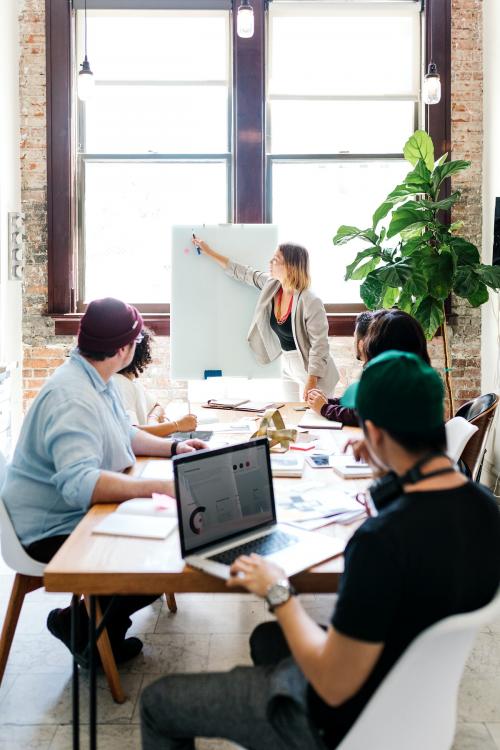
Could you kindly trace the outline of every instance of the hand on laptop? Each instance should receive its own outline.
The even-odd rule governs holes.
[[[285,571],[280,567],[274,563],[267,561],[262,557],[256,554],[239,557],[231,566],[231,576],[227,581],[226,585],[231,588],[240,587],[246,588],[250,592],[264,598],[272,585],[283,579],[287,578]]]
[[[191,439],[177,443],[177,449],[176,454],[178,455],[191,452],[198,450],[209,448],[209,444],[204,441],[197,439]]]

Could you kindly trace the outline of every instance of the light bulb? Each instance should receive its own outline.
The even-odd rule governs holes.
[[[430,105],[439,103],[441,96],[441,85],[439,73],[437,71],[437,65],[431,62],[428,67],[428,71],[424,78],[422,95],[424,103]]]
[[[254,13],[252,8],[250,5],[248,0],[242,0],[242,4],[239,6],[237,14],[237,35],[241,38],[251,38],[254,33]]]
[[[86,56],[81,66],[82,70],[79,71],[78,80],[78,96],[80,100],[85,101],[91,97],[94,93],[95,81],[94,77],[87,59]]]

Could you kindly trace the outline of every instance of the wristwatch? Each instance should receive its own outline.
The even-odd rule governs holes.
[[[291,598],[289,597],[296,595],[296,591],[287,578],[279,579],[276,583],[270,585],[267,591],[265,598],[270,612],[274,612],[276,608],[285,603]]]
[[[178,440],[173,440],[171,444],[171,452],[170,456],[171,458],[175,456],[177,453],[177,448],[180,441]]]

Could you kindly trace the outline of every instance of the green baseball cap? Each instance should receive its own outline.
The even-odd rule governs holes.
[[[371,420],[378,426],[398,433],[419,434],[438,428],[444,421],[444,392],[442,380],[437,371],[423,361],[419,356],[412,353],[390,350],[379,355],[365,365],[360,381],[348,387],[341,399],[341,405],[356,409],[362,420]]]

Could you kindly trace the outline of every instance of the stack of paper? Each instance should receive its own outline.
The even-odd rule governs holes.
[[[348,523],[364,516],[366,512],[365,507],[357,501],[355,496],[336,487],[336,486],[313,482],[303,482],[293,487],[283,489],[279,488],[276,493],[278,521],[296,524],[302,528],[311,529],[318,528],[332,522]]]
[[[301,477],[302,475],[305,461],[305,455],[301,452],[290,452],[290,451],[284,454],[271,454],[271,465],[272,475],[275,477]]]
[[[336,473],[340,475],[344,479],[350,479],[371,478],[373,474],[371,466],[369,464],[358,461],[355,460],[353,456],[344,454],[345,455],[333,456],[330,457],[330,465]]]

